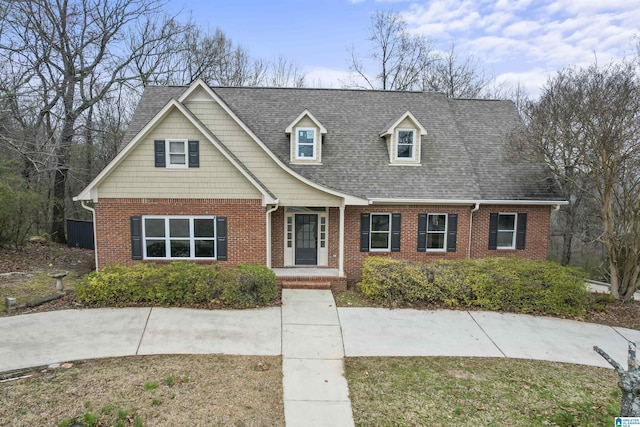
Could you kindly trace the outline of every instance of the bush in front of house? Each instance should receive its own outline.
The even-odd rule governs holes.
[[[139,305],[186,306],[205,304],[215,301],[232,308],[241,308],[267,304],[274,300],[278,293],[275,275],[269,276],[272,271],[263,266],[246,266],[240,265],[236,268],[221,268],[216,265],[202,265],[186,262],[173,262],[168,264],[158,265],[151,263],[142,263],[129,267],[111,264],[97,272],[91,273],[75,286],[78,300],[90,306],[116,306]],[[229,295],[227,288],[237,290]]]
[[[576,317],[585,313],[588,305],[588,293],[585,287],[586,274],[578,269],[561,266],[549,261],[539,261],[517,258],[500,258],[468,259],[456,261],[438,261],[427,264],[409,262],[380,257],[369,257],[364,262],[362,280],[358,287],[368,298],[388,304],[432,303],[453,306],[473,306],[485,309],[527,313],[542,313]]]

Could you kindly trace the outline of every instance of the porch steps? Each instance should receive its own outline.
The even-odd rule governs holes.
[[[331,290],[331,281],[305,281],[302,280],[298,281],[282,281],[282,289],[320,289]]]

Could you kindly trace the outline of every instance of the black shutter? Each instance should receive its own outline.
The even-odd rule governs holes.
[[[427,214],[418,214],[418,234],[417,247],[417,251],[422,252],[426,252],[426,239],[427,231],[426,233],[427,223]]]
[[[525,250],[526,231],[527,213],[518,213],[517,216],[517,226],[516,245],[516,249],[521,250]]]
[[[190,168],[200,167],[199,166],[199,141],[188,141],[189,164],[188,164]]]
[[[498,213],[490,213],[489,234],[489,239],[488,250],[496,250],[497,248],[498,221]]]
[[[226,217],[218,216],[216,220],[217,222],[217,234],[216,238],[217,254],[217,260],[223,261],[227,261],[227,221]]]
[[[447,252],[456,252],[457,237],[458,214],[448,214],[447,239],[447,249],[446,247]]]
[[[363,252],[369,252],[369,246],[370,242],[369,238],[370,232],[370,213],[361,213],[361,228],[360,251]]]
[[[392,213],[391,236],[391,252],[400,252],[401,222],[401,213]]]
[[[165,141],[163,140],[156,140],[154,141],[155,153],[155,167],[165,167],[166,165],[165,146]]]
[[[137,260],[142,260],[142,220],[140,216],[130,216],[131,240],[131,245],[132,259]]]

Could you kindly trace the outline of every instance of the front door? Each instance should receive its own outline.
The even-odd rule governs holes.
[[[295,265],[317,265],[317,236],[318,214],[295,214]]]

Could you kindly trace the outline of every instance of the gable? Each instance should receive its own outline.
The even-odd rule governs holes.
[[[162,121],[143,137],[128,154],[97,187],[99,198],[218,198],[241,199],[259,199],[262,195],[250,181],[215,147],[207,139],[179,110],[173,110],[164,117]],[[154,140],[185,139],[200,141],[200,168],[170,169],[154,166]]]

